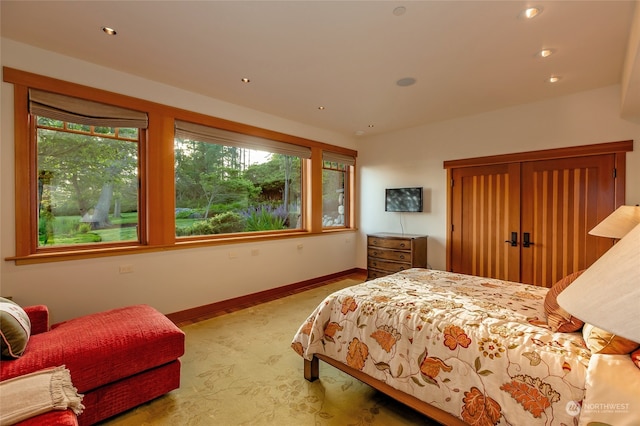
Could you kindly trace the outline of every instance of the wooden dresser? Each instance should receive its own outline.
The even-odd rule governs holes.
[[[390,233],[377,233],[367,235],[367,266],[368,274],[367,279],[372,279],[388,275],[396,272],[414,267],[427,267],[427,236],[423,235],[402,234]]]

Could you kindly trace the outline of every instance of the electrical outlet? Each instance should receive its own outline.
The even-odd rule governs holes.
[[[302,250],[304,246],[302,245],[304,244],[301,243],[297,244],[297,248],[298,250]]]
[[[119,273],[121,274],[132,273],[133,271],[133,266],[131,265],[120,265],[119,268]]]
[[[238,257],[237,252],[229,252],[228,255],[230,259],[234,259]]]

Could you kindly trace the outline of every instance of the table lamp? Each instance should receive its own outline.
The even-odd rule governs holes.
[[[622,206],[591,230],[589,234],[621,239],[588,268],[568,287],[557,296],[558,304],[568,312],[585,322],[607,331],[636,342],[640,342],[640,322],[637,317],[640,313],[640,206]]]
[[[620,239],[638,224],[640,223],[640,206],[621,206],[603,220],[587,233],[591,235],[612,238]]]

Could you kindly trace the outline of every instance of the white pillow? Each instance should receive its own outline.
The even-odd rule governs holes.
[[[585,397],[580,410],[579,425],[587,426],[591,423],[606,424],[618,426],[635,426],[640,425],[640,370],[635,365],[629,355],[592,354],[587,371]]]

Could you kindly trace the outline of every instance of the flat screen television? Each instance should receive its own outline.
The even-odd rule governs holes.
[[[423,212],[423,187],[409,187],[407,188],[387,188],[385,191],[385,211],[390,212]]]

